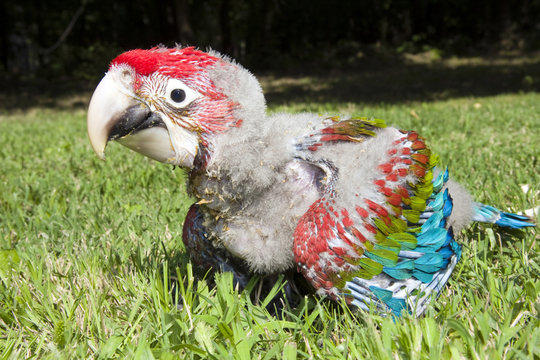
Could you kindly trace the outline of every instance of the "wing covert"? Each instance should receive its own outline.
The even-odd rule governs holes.
[[[348,303],[366,309],[373,305],[381,312],[391,311],[398,316],[403,309],[421,314],[434,293],[438,293],[449,277],[460,255],[460,246],[454,241],[452,229],[447,226],[447,219],[452,210],[452,200],[445,186],[449,172],[435,169],[438,159],[430,150],[416,132],[402,132],[387,150],[384,159],[374,170],[378,176],[368,186],[373,188],[360,194],[373,193],[372,198],[359,196],[353,193],[345,195],[356,199],[344,206],[335,189],[331,189],[324,197],[312,204],[297,224],[293,249],[299,270],[320,294],[324,294],[334,299],[344,297]]]

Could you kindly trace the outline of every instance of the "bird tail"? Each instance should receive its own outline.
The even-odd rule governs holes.
[[[507,227],[515,229],[536,226],[532,219],[526,216],[510,213],[504,212],[494,207],[490,206],[480,203],[475,203],[474,214],[472,220],[474,221],[490,223],[496,224],[502,227]]]

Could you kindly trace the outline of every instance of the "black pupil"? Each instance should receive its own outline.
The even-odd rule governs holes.
[[[174,89],[173,91],[172,89],[170,96],[173,101],[177,103],[180,103],[185,100],[186,96],[185,91],[181,89]]]

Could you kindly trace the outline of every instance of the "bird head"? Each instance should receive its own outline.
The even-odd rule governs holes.
[[[111,63],[108,71],[95,90],[89,105],[87,122],[90,141],[96,154],[103,159],[107,142],[114,140],[129,148],[157,161],[189,168],[193,167],[195,158],[202,148],[210,147],[214,138],[219,135],[243,126],[246,121],[265,116],[265,101],[258,81],[244,68],[215,52],[205,53],[192,47],[171,49],[158,47],[147,50],[132,50],[119,55]]]

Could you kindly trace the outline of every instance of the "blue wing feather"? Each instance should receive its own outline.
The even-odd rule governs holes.
[[[474,213],[473,218],[474,221],[490,223],[496,224],[503,227],[507,227],[515,229],[526,227],[531,227],[535,225],[529,217],[511,213],[504,212],[494,207],[487,205],[479,203],[475,203]]]
[[[384,265],[383,273],[368,280],[355,278],[348,282],[346,287],[350,292],[354,299],[353,303],[371,304],[374,300],[385,305],[387,310],[398,316],[405,310],[418,315],[424,311],[429,302],[440,290],[448,280],[457,262],[461,249],[459,245],[454,241],[452,229],[446,227],[447,219],[452,213],[453,205],[451,197],[444,186],[448,179],[448,170],[441,172],[432,180],[433,192],[426,203],[426,208],[420,215],[420,227],[410,233],[416,237],[417,241],[416,247],[408,248],[398,252],[398,260],[396,265],[391,261],[366,252],[366,256]],[[416,224],[409,223],[409,229],[413,229]],[[368,297],[369,291],[373,294]]]

